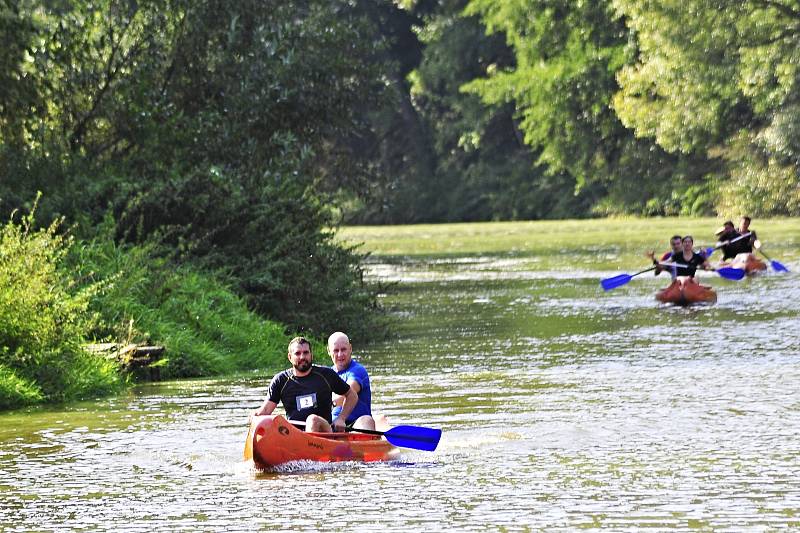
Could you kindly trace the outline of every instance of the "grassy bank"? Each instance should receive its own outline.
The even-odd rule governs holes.
[[[159,362],[162,377],[171,378],[218,375],[248,369],[283,366],[288,335],[283,325],[265,320],[249,310],[246,304],[222,278],[187,266],[178,266],[155,246],[120,246],[107,236],[88,242],[75,242],[65,235],[60,222],[36,231],[32,215],[13,219],[0,228],[0,410],[44,402],[60,402],[112,393],[125,387],[130,379],[116,361],[84,350],[88,342],[106,342],[160,344],[166,348],[166,358]]]
[[[78,285],[75,278],[63,266],[72,241],[59,232],[59,222],[39,230],[33,230],[33,215],[28,215],[16,223],[10,221],[0,228],[0,408],[50,401],[59,401],[117,390],[124,382],[113,362],[90,355],[82,349],[86,333],[94,327],[99,317],[90,310],[90,302],[103,287],[96,283]]]
[[[714,218],[611,218],[605,219],[414,225],[384,226],[351,226],[342,228],[337,237],[350,244],[364,243],[360,250],[388,259],[409,256],[440,256],[472,254],[511,254],[538,257],[537,265],[544,269],[573,268],[576,264],[583,268],[611,269],[620,268],[632,268],[642,264],[644,251],[650,249],[667,250],[669,237],[674,234],[692,234],[697,245],[709,245],[715,242],[714,232],[724,220]],[[753,220],[752,228],[757,231],[769,255],[795,263],[800,257],[800,218]]]
[[[219,278],[186,265],[176,266],[153,246],[123,247],[108,239],[99,239],[76,249],[69,259],[74,270],[83,279],[97,278],[111,281],[107,289],[91,302],[91,309],[103,318],[91,333],[96,338],[117,340],[124,343],[159,344],[165,347],[166,358],[160,361],[162,378],[176,378],[218,375],[242,370],[276,366],[276,356],[285,352],[287,334],[281,324],[265,320],[249,310],[244,300],[235,293],[233,287]]]

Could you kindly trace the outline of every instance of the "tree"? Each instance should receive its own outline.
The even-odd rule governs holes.
[[[610,104],[618,87],[615,75],[631,58],[630,35],[624,20],[614,13],[609,2],[578,2],[543,0],[517,0],[502,2],[491,0],[471,0],[466,13],[479,15],[490,32],[502,32],[515,53],[516,65],[512,68],[489,69],[487,78],[476,80],[466,88],[476,93],[488,104],[514,103],[526,143],[538,152],[538,163],[545,166],[551,177],[562,175],[573,182],[578,191],[592,184],[602,186],[610,197],[595,208],[602,212],[614,209],[641,211],[652,209],[658,214],[684,208],[663,201],[652,203],[654,197],[668,198],[674,191],[698,183],[707,169],[706,161],[670,154],[646,139],[637,139],[619,120]],[[676,167],[683,169],[679,174],[671,171]]]
[[[447,220],[527,219],[566,216],[588,208],[587,194],[575,195],[571,184],[565,184],[562,175],[546,176],[543,168],[535,166],[536,153],[522,141],[522,134],[514,117],[514,106],[509,103],[485,104],[474,92],[461,90],[464,84],[484,75],[487,69],[514,68],[515,56],[500,35],[487,35],[478,17],[463,15],[466,0],[441,1],[438,10],[425,17],[425,25],[418,33],[425,46],[420,64],[412,74],[413,83],[411,89],[415,104],[431,129],[437,160],[437,178],[435,186],[428,186],[429,205],[433,214]]]
[[[291,327],[315,331],[368,328],[375,295],[363,282],[358,252],[334,244],[324,191],[328,182],[349,183],[344,177],[362,172],[363,162],[344,140],[364,129],[357,110],[379,96],[380,74],[364,16],[347,1],[313,0],[291,3],[273,1],[171,0],[167,2],[107,0],[100,2],[73,2],[52,6],[34,2],[19,10],[19,18],[36,29],[28,47],[37,96],[46,103],[41,121],[29,111],[21,141],[4,143],[0,167],[11,180],[0,185],[0,196],[7,206],[22,203],[35,187],[46,192],[40,213],[83,218],[89,227],[111,209],[119,221],[119,238],[137,241],[158,237],[185,259],[233,274],[255,308]]]
[[[715,180],[719,190],[716,202],[718,211],[731,215],[743,211],[758,214],[795,214],[800,212],[800,187],[797,176],[797,155],[800,151],[798,93],[798,25],[800,10],[793,2],[757,0],[713,2],[705,0],[682,2],[659,0],[644,2],[614,0],[614,7],[627,19],[639,42],[638,61],[623,68],[619,75],[620,89],[614,100],[614,106],[622,121],[641,137],[651,137],[667,151],[714,156],[722,165]]]

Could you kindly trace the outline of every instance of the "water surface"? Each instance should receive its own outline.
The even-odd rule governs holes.
[[[773,531],[800,528],[800,293],[796,263],[789,275],[768,274],[736,284],[707,273],[702,280],[719,290],[716,305],[683,309],[659,305],[652,296],[668,280],[644,275],[616,290],[604,294],[598,279],[619,273],[585,266],[558,269],[544,268],[536,258],[509,254],[374,259],[369,275],[401,284],[385,297],[398,337],[372,345],[353,338],[357,355],[371,370],[375,408],[398,423],[442,427],[445,436],[435,453],[407,451],[398,461],[383,464],[291,465],[278,472],[257,474],[241,460],[247,413],[259,405],[274,369],[232,378],[155,384],[138,387],[128,395],[68,406],[0,414],[0,531],[151,531],[356,530],[560,531],[591,530]]]

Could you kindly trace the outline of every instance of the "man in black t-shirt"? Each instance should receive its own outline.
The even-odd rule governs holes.
[[[673,258],[678,256],[683,252],[682,243],[682,237],[679,235],[673,235],[670,239],[670,243],[671,249],[660,256],[660,259],[655,259],[655,253],[652,249],[644,254],[651,259],[655,268],[655,276],[659,275],[664,270],[671,270],[670,267],[665,267],[660,263],[669,262],[674,262]],[[673,272],[673,278],[674,276],[674,270]]]
[[[722,248],[723,257],[723,261],[730,259],[736,256],[738,252],[737,249],[738,244],[741,240],[732,243],[730,242],[741,235],[736,230],[732,221],[726,221],[722,227],[716,231],[716,235],[718,242],[717,247]]]
[[[358,402],[358,395],[331,368],[313,365],[313,357],[309,341],[302,337],[296,337],[289,343],[288,358],[293,367],[275,375],[269,386],[267,398],[262,405],[254,414],[258,416],[272,414],[278,403],[283,404],[288,420],[306,421],[306,431],[329,432],[333,430],[344,431],[346,419]],[[341,412],[337,418],[332,420],[332,393],[344,396],[344,402]]]
[[[747,216],[742,216],[740,220],[740,225],[737,231],[741,235],[747,235],[749,236],[738,242],[738,253],[752,253],[754,244],[757,239],[757,235],[755,231],[750,228],[751,218]]]

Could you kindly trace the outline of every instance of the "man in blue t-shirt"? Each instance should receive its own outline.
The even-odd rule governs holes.
[[[375,430],[375,423],[371,411],[371,391],[368,373],[364,367],[352,358],[352,347],[348,336],[342,332],[335,332],[329,337],[327,347],[333,363],[332,369],[336,371],[339,377],[349,385],[351,389],[358,395],[358,401],[355,407],[346,419],[346,423],[357,429]],[[334,407],[332,415],[335,419],[342,410],[343,396],[334,395]]]

